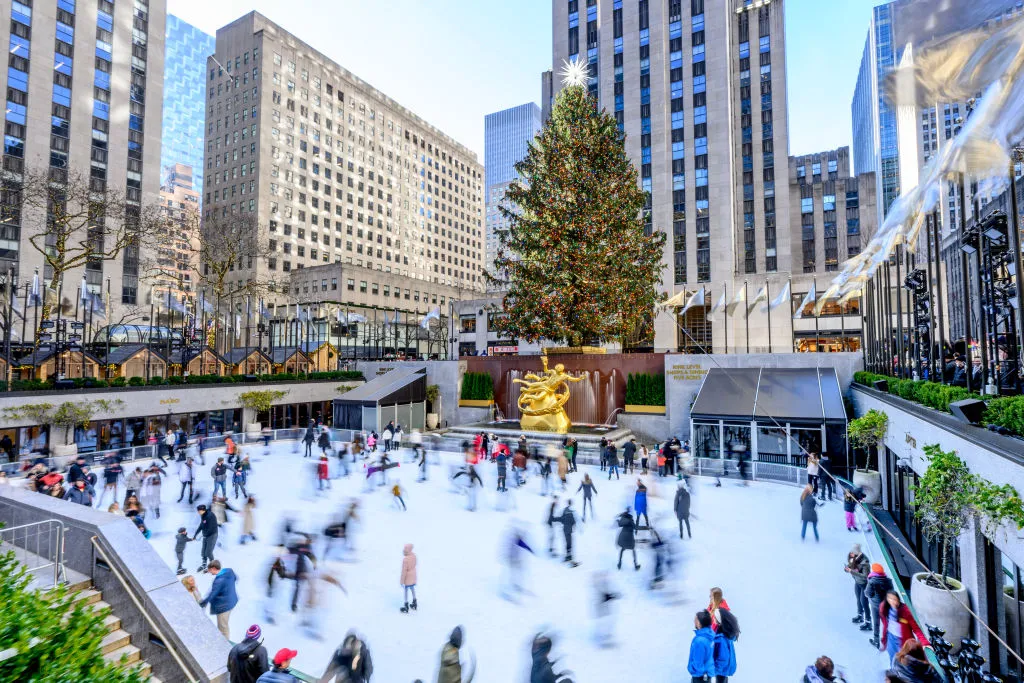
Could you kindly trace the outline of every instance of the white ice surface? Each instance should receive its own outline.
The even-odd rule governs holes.
[[[852,580],[842,569],[850,546],[860,535],[845,531],[841,506],[834,502],[819,510],[821,543],[800,540],[799,488],[765,482],[742,487],[733,480],[716,489],[710,479],[696,479],[692,510],[693,538],[678,542],[676,597],[646,588],[655,560],[649,546],[637,545],[641,571],[635,572],[627,559],[617,572],[614,517],[632,502],[636,476],[610,481],[594,467],[569,477],[572,493],[586,471],[595,479],[598,519],[579,526],[576,541],[577,569],[545,556],[547,499],[539,495],[541,480],[533,475],[522,490],[510,490],[518,508],[511,512],[496,511],[495,468],[490,463],[479,468],[485,483],[476,512],[466,511],[464,495],[453,492],[446,476],[456,454],[443,454],[444,464],[431,466],[428,483],[415,483],[416,468],[407,463],[389,472],[403,483],[408,513],[395,509],[389,489],[377,487],[363,495],[363,473],[334,481],[332,491],[320,498],[311,493],[312,459],[303,459],[291,443],[279,443],[264,457],[262,445],[245,446],[254,463],[248,489],[257,499],[258,542],[239,546],[241,515],[232,515],[215,556],[239,575],[239,603],[230,618],[232,640],[240,640],[249,624],[260,623],[270,655],[282,646],[299,650],[294,667],[319,677],[344,634],[353,627],[367,640],[375,666],[374,680],[389,683],[435,680],[440,649],[454,625],[462,624],[466,636],[463,659],[476,659],[476,682],[528,682],[529,640],[542,629],[555,637],[556,670],[572,669],[576,683],[604,681],[689,681],[686,666],[694,613],[707,605],[709,588],[720,585],[741,625],[734,683],[798,680],[808,664],[824,653],[845,669],[849,683],[881,682],[886,662],[851,621],[854,608]],[[320,532],[329,518],[354,496],[362,499],[354,562],[329,563],[349,594],[328,585],[321,642],[305,636],[281,595],[278,622],[272,626],[262,618],[264,582],[282,516],[294,513],[300,529]],[[180,525],[193,534],[199,520],[193,506],[175,502],[179,490],[175,462],[169,465],[160,520],[147,513],[154,546],[172,569],[175,565],[173,535]],[[526,582],[533,594],[514,604],[498,595],[504,572],[500,548],[512,518],[522,520],[537,556],[528,556]],[[614,603],[614,648],[600,649],[593,641],[592,573],[604,569],[623,598]],[[671,507],[676,481],[647,476],[651,517],[664,536],[679,540]],[[404,544],[413,542],[418,559],[418,613],[402,614],[399,578]],[[201,502],[208,502],[212,487],[209,469],[218,453],[211,451],[198,471]],[[187,546],[186,567],[191,574],[199,564],[200,542]],[[196,580],[205,595],[213,577],[205,573]],[[573,496],[578,517],[582,495]],[[290,597],[291,582],[281,585]],[[560,526],[555,536],[561,553]]]

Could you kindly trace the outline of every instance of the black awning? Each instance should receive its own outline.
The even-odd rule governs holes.
[[[407,368],[397,367],[382,375],[378,376],[364,384],[349,391],[334,400],[335,404],[357,404],[371,406],[390,405],[425,402],[426,398],[426,370],[422,368]]]
[[[846,422],[846,415],[838,380],[834,367],[820,368],[788,368],[710,369],[691,409],[691,418],[707,420],[739,420],[765,422]]]

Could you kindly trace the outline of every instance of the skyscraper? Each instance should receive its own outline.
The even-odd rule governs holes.
[[[249,280],[276,284],[269,303],[287,303],[319,296],[325,285],[311,292],[292,291],[290,272],[294,269],[341,263],[352,286],[331,296],[341,302],[357,281],[377,294],[376,272],[403,278],[407,285],[387,289],[393,307],[425,310],[461,294],[483,290],[484,226],[483,169],[473,152],[259,13],[252,12],[217,30],[215,52],[208,60],[203,210],[206,220],[254,217],[270,251],[266,258],[253,258],[234,273],[238,284]]]
[[[540,108],[532,102],[489,114],[485,118],[485,160],[486,246],[486,267],[492,270],[499,243],[497,231],[507,228],[507,222],[502,216],[498,208],[508,187],[517,176],[514,165],[526,155],[530,143],[542,128]]]
[[[215,38],[173,15],[168,15],[166,30],[166,54],[164,78],[164,98],[161,164],[162,174],[173,172],[176,163],[192,168],[192,188],[202,197],[204,171],[203,156],[206,101],[206,58],[215,51]]]
[[[557,74],[565,60],[586,60],[591,70],[590,90],[603,108],[613,113],[626,136],[626,151],[640,171],[642,187],[650,195],[644,218],[648,229],[668,232],[664,289],[669,292],[705,290],[708,304],[726,288],[735,293],[748,279],[753,290],[769,280],[778,292],[799,254],[799,240],[791,240],[787,226],[790,213],[785,161],[788,148],[784,2],[677,0],[625,2],[618,0],[553,0],[553,64]],[[671,314],[660,314],[654,317],[655,349],[722,348],[726,340],[721,317],[713,327],[706,319],[707,307],[695,307],[679,324]],[[767,319],[756,312],[749,319],[751,350],[767,348]],[[730,319],[729,346],[744,345],[747,327],[742,317]]]
[[[163,93],[166,0],[63,0],[29,3],[16,0],[0,6],[6,14],[0,22],[0,42],[8,46],[8,68],[0,77],[7,93],[3,163],[13,190],[24,172],[44,173],[55,183],[78,177],[93,193],[110,190],[125,198],[124,215],[99,218],[106,229],[115,224],[129,229],[144,205],[156,205],[160,182],[160,128]],[[6,187],[0,199],[6,215],[0,228],[0,268],[14,267],[20,280],[30,279],[35,269],[45,281],[54,275],[41,254],[28,240],[43,233],[46,217],[23,209]],[[83,275],[91,292],[111,291],[116,316],[120,303],[131,307],[139,302],[139,246],[132,245],[120,250],[116,258],[89,258],[83,267],[72,268],[63,275],[64,286],[73,288]]]

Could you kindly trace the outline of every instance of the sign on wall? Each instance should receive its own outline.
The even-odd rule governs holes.
[[[707,368],[701,364],[680,364],[670,367],[667,372],[668,376],[677,381],[702,381],[707,373]]]

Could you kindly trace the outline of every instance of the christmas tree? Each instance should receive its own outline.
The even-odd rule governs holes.
[[[599,108],[586,89],[587,66],[576,63],[567,66],[565,84],[552,109],[550,120],[532,143],[525,158],[515,166],[519,176],[507,189],[500,211],[511,226],[499,234],[501,245],[488,281],[507,290],[503,307],[506,314],[496,323],[501,332],[533,342],[544,338],[573,346],[634,338],[658,302],[665,234],[646,235],[642,218],[645,196],[638,183],[637,171],[626,156],[623,136],[611,115]]]

